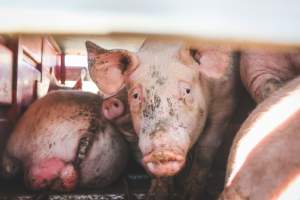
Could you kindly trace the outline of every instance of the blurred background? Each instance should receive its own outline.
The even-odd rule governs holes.
[[[169,38],[181,38],[193,45],[205,42],[226,43],[240,47],[255,45],[264,45],[282,48],[299,46],[300,40],[300,17],[299,0],[256,0],[252,1],[230,0],[179,0],[175,1],[169,0],[153,0],[149,1],[131,0],[122,1],[114,0],[63,0],[42,1],[30,0],[19,1],[13,0],[0,0],[0,33],[7,37],[23,34],[51,35],[60,52],[64,54],[64,63],[70,71],[66,73],[64,84],[71,86],[76,83],[75,77],[82,67],[87,68],[85,44],[85,40],[90,40],[106,48],[125,48],[135,52],[147,36]],[[83,90],[97,91],[94,85],[86,83]]]
[[[295,44],[299,44],[300,36],[300,12],[298,0],[254,0],[250,1],[242,0],[178,0],[174,1],[170,0],[153,0],[149,1],[131,0],[120,1],[116,0],[78,0],[74,1],[68,0],[57,0],[47,1],[25,0],[21,1],[11,0],[0,0],[0,32],[7,32],[14,33],[18,32],[29,33],[56,33],[95,34],[122,33],[138,33],[179,35],[192,36],[198,38],[211,39],[268,42]]]

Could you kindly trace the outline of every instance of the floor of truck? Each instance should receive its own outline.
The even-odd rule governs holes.
[[[22,179],[13,182],[1,181],[0,179],[0,200],[8,200],[12,199],[25,200],[40,200],[44,199],[59,200],[92,200],[97,199],[106,200],[117,200],[130,199],[137,200],[144,199],[150,184],[150,179],[141,167],[136,164],[131,162],[128,167],[128,169],[123,177],[116,183],[104,189],[79,189],[70,193],[60,193],[48,192],[41,193],[28,191],[22,183]],[[206,189],[201,199],[210,200],[215,200],[223,189],[227,158],[233,138],[242,123],[254,107],[255,105],[245,90],[241,88],[239,103],[234,116],[225,134],[225,139],[217,154],[213,164],[211,172],[208,177]],[[133,196],[128,196],[129,193]]]
[[[141,167],[134,163],[129,168],[125,174],[115,183],[106,188],[100,189],[79,188],[72,192],[68,193],[50,192],[46,191],[34,192],[27,190],[23,183],[23,179],[20,177],[12,181],[0,181],[0,200],[4,199],[33,200],[51,199],[52,200],[66,200],[70,199],[79,200],[109,199],[112,200],[131,199],[135,199],[137,200],[145,198],[145,194],[150,184],[150,178],[144,171]]]

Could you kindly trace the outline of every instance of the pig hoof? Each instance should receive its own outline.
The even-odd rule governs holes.
[[[18,174],[20,170],[21,164],[18,160],[12,157],[7,155],[8,154],[4,154],[2,161],[2,175],[3,177],[8,179],[13,177],[17,175]]]
[[[25,178],[27,184],[30,188],[34,190],[38,190],[42,189],[49,188],[60,191],[68,191],[72,190],[76,186],[77,180],[77,173],[75,169],[72,164],[67,164],[63,161],[59,159],[55,158],[50,158],[52,159],[45,160],[39,164],[32,166],[29,170]]]
[[[260,97],[261,95],[260,101],[262,101],[268,97],[275,91],[279,89],[282,85],[282,82],[278,80],[274,79],[271,79],[269,80],[262,86],[260,90],[261,94]]]

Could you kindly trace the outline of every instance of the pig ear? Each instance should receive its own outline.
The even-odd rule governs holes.
[[[185,64],[195,67],[199,70],[200,74],[205,76],[209,78],[217,79],[223,77],[227,73],[229,69],[232,65],[232,53],[231,49],[223,47],[219,47],[220,48],[188,48],[184,49],[181,53],[181,56],[182,60],[185,60]]]
[[[98,53],[105,52],[105,49],[104,49],[96,44],[90,41],[86,41],[86,46],[88,54],[88,59],[90,58],[92,59],[96,57]]]
[[[119,91],[124,85],[125,81],[127,77],[131,72],[135,70],[138,65],[138,60],[134,53],[132,53],[126,50],[121,50],[117,49],[113,50],[107,50],[87,40],[86,45],[88,56],[88,66],[90,75],[92,79],[96,84],[101,91],[107,95],[112,95]]]

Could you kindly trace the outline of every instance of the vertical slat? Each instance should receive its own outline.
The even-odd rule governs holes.
[[[61,55],[61,73],[60,71],[61,77],[61,83],[64,84],[65,84],[66,76],[65,61],[65,55],[63,52]]]
[[[0,104],[12,104],[12,100],[13,94],[12,96],[13,85],[12,87],[13,79],[13,55],[12,51],[5,46],[1,44],[0,45]]]

